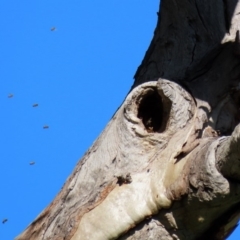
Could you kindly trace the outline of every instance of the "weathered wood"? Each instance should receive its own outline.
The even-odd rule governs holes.
[[[226,177],[228,177],[239,181],[240,179],[240,125],[238,125],[230,137],[226,137],[222,139],[217,149],[216,155],[217,159],[217,167],[220,172]]]
[[[185,239],[189,240],[202,239],[225,239],[235,227],[240,217],[239,207],[240,203],[239,165],[240,153],[239,133],[240,107],[240,35],[240,1],[232,0],[201,1],[197,0],[162,0],[157,25],[152,42],[135,76],[135,81],[131,91],[104,131],[80,161],[56,198],[16,240],[45,240],[130,239],[158,239],[162,240]]]

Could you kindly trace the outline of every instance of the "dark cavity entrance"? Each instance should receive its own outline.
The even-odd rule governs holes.
[[[145,96],[143,96],[139,104],[138,113],[137,117],[141,119],[145,127],[148,132],[159,132],[163,122],[163,104],[161,98],[156,89],[152,89],[148,92],[147,92]]]

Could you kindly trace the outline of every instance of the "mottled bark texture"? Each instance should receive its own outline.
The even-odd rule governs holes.
[[[240,0],[161,0],[159,17],[152,42],[135,76],[135,81],[131,91],[104,131],[80,161],[56,198],[16,240],[68,240],[153,239],[168,240],[225,239],[234,229],[240,217],[240,109]]]

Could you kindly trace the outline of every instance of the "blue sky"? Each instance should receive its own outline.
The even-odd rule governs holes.
[[[77,0],[25,1],[0,0],[0,25],[1,35],[0,54],[1,60],[0,83],[1,132],[0,143],[1,166],[0,171],[0,188],[2,192],[0,200],[0,220],[7,218],[6,224],[0,224],[0,240],[11,240],[23,230],[54,198],[74,168],[77,162],[101,132],[128,92],[133,82],[133,76],[143,57],[152,38],[157,19],[159,0],[145,1],[130,0],[114,1],[81,1]],[[228,239],[238,239],[239,231]],[[39,107],[32,107],[34,103],[39,103]],[[43,125],[48,125],[50,129],[43,129]],[[33,160],[36,165],[29,165]],[[13,94],[12,99],[7,96]],[[57,29],[51,32],[52,27]]]

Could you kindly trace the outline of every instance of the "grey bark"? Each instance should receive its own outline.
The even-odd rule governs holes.
[[[225,239],[234,229],[240,217],[240,173],[240,124],[240,39],[240,2],[236,0],[218,0],[214,1],[192,0],[161,0],[159,18],[152,42],[136,74],[132,90],[100,136],[79,162],[56,198],[16,240],[35,239],[67,240],[102,239],[188,239]]]

